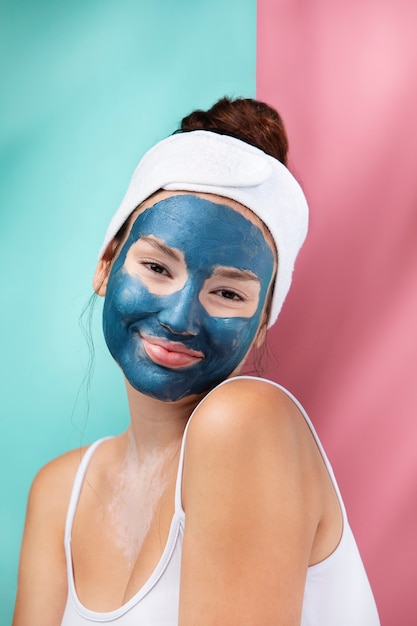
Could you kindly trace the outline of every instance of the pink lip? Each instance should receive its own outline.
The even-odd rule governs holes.
[[[171,342],[160,338],[149,336],[141,336],[144,349],[149,358],[155,363],[165,367],[176,368],[188,367],[200,361],[204,358],[204,353],[189,349],[184,344],[177,342]]]

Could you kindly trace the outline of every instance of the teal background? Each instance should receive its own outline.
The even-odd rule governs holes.
[[[88,364],[88,349],[77,321],[92,292],[91,283],[96,257],[107,223],[121,199],[135,165],[145,150],[178,127],[181,117],[196,107],[207,107],[222,95],[255,96],[256,0],[132,1],[73,0],[67,2],[3,0],[0,4],[0,229],[1,305],[0,309],[1,353],[1,413],[2,435],[0,443],[1,480],[0,517],[0,624],[10,624],[14,601],[19,550],[29,486],[36,472],[48,460],[69,449],[124,429],[128,418],[122,378],[108,354],[101,338],[100,320],[101,302],[96,305],[93,322],[96,360],[90,396],[82,383]]]

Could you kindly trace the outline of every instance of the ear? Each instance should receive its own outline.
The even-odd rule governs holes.
[[[111,268],[117,246],[117,242],[113,239],[109,244],[106,249],[96,268],[93,279],[93,288],[97,295],[105,297],[106,293],[106,290]]]
[[[94,275],[93,280],[93,288],[97,295],[101,296],[105,296],[110,269],[111,263],[103,258],[98,262]]]

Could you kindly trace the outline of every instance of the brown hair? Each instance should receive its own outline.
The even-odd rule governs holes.
[[[225,97],[216,102],[209,110],[196,110],[182,119],[180,131],[206,130],[232,136],[256,147],[287,165],[288,140],[282,119],[276,110],[267,104],[253,99],[243,98],[232,99]]]

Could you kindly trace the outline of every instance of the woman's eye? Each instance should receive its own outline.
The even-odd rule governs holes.
[[[233,291],[223,289],[216,292],[220,295],[220,296],[226,299],[231,300],[239,301],[243,301],[243,299],[240,295]]]
[[[167,269],[163,266],[155,262],[144,262],[144,265],[151,271],[155,273],[168,276],[170,275]]]

